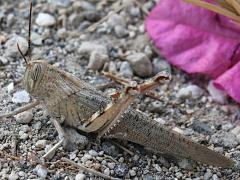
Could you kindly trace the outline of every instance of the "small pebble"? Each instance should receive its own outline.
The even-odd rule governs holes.
[[[10,179],[8,180],[17,180],[19,178],[18,174],[17,174],[13,171],[12,171],[8,178]]]
[[[28,134],[22,131],[19,131],[19,139],[24,140],[26,140],[28,138]]]
[[[30,101],[30,97],[28,93],[29,92],[27,92],[24,90],[20,91],[19,91],[13,94],[12,101],[14,103],[26,103]]]
[[[67,8],[65,7],[67,7],[71,4],[70,0],[55,0],[50,2],[54,3],[56,6]]]
[[[45,139],[41,140],[38,140],[35,145],[36,147],[41,149],[45,148],[46,144],[47,144],[47,140],[43,140]]]
[[[110,169],[108,168],[106,168],[103,173],[104,173],[104,174],[109,176],[110,174]]]
[[[114,169],[115,165],[115,163],[113,162],[109,162],[108,165],[109,169]]]
[[[8,63],[8,59],[6,57],[2,56],[0,56],[0,65],[6,65]]]
[[[153,61],[153,68],[154,74],[156,74],[162,71],[172,72],[171,71],[171,67],[169,63],[165,60],[158,58],[154,58]]]
[[[87,161],[92,159],[92,156],[89,154],[85,154],[81,159],[81,160],[83,163],[87,162]]]
[[[129,175],[132,177],[136,176],[136,174],[135,170],[131,170],[133,169],[129,170]]]
[[[33,32],[31,35],[31,40],[34,45],[42,45],[43,39],[41,35],[37,33]]]
[[[92,150],[88,150],[90,151],[88,152],[90,155],[95,157],[99,155],[98,154],[95,150],[90,149]]]
[[[87,68],[98,71],[101,70],[104,64],[109,61],[109,59],[108,55],[102,53],[97,51],[93,51],[90,56],[89,63],[87,67]]]
[[[29,111],[25,111],[15,116],[14,116],[16,120],[16,122],[22,124],[26,124],[31,122],[33,118],[33,114],[31,110],[27,110]]]
[[[218,176],[215,174],[213,174],[212,179],[213,180],[219,180]]]
[[[55,17],[47,13],[40,12],[37,16],[36,19],[36,24],[40,26],[51,26],[55,25],[56,22]]]
[[[210,81],[208,85],[207,89],[213,100],[218,103],[223,104],[227,103],[227,96],[226,92],[225,92],[222,90],[218,89],[214,86],[213,81]]]
[[[238,139],[237,138],[234,134],[230,133],[231,132],[218,131],[218,132],[212,135],[211,138],[211,142],[216,145],[219,146],[223,146],[227,148],[232,148],[236,147],[239,143]]]
[[[124,177],[127,173],[128,170],[126,165],[124,164],[117,164],[114,169],[115,174],[119,177]]]
[[[203,179],[205,180],[209,180],[212,176],[212,173],[210,169],[207,169],[207,171],[204,175]]]
[[[144,78],[145,77],[149,77],[152,73],[153,68],[151,62],[147,56],[143,53],[137,53],[130,55],[126,58],[130,64],[135,74],[139,76]]]
[[[41,178],[45,179],[47,176],[48,172],[47,168],[41,165],[37,165],[35,169],[33,171]]]
[[[205,123],[198,120],[194,120],[192,126],[193,130],[196,131],[200,133],[209,134],[209,135],[213,133],[213,131],[209,125]]]
[[[203,92],[203,90],[199,87],[196,85],[189,85],[187,86],[182,88],[178,91],[177,96],[178,98],[182,99],[191,98],[196,99],[202,96]]]
[[[80,173],[75,176],[75,180],[83,180],[87,177],[85,176],[87,175]]]
[[[122,61],[119,72],[120,76],[124,77],[125,78],[132,78],[133,74],[133,72],[131,68],[129,63],[125,61],[123,63]]]

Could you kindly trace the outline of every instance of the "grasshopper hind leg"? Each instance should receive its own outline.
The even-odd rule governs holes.
[[[51,120],[55,127],[58,133],[59,138],[59,142],[56,144],[42,157],[47,158],[55,151],[61,146],[63,146],[64,149],[68,151],[73,151],[79,148],[79,149],[83,149],[88,144],[88,140],[86,136],[80,134],[73,128],[69,127],[65,127],[61,125],[59,121],[53,118],[51,118]]]

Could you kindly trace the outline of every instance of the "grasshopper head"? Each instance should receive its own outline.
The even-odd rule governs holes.
[[[33,93],[37,90],[38,86],[38,85],[41,81],[44,75],[44,73],[46,69],[47,65],[47,63],[41,60],[35,60],[27,63],[27,65],[23,79],[23,86],[27,92],[33,95],[36,93]]]

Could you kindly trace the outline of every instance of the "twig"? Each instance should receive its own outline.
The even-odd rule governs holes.
[[[116,163],[119,163],[117,160],[112,157],[108,155],[104,154],[104,157],[108,158],[109,159],[110,159]]]
[[[64,157],[62,157],[61,160],[66,162],[74,166],[79,168],[80,169],[84,171],[92,174],[105,179],[115,180],[119,180],[118,178],[114,178],[110,176],[104,174],[92,169],[88,168],[83,165],[79,163],[75,163],[75,162]]]
[[[88,27],[85,31],[86,32],[93,32],[97,27],[98,26],[109,18],[113,13],[117,13],[122,10],[125,6],[126,5],[123,5],[121,6],[112,12],[109,13],[100,20],[97,22]]]
[[[148,15],[149,13],[149,11],[143,6],[142,5],[138,0],[133,0],[134,3],[142,10],[145,15]]]
[[[134,155],[134,152],[131,151],[119,144],[119,143],[109,140],[109,141],[123,150],[132,156]]]
[[[18,140],[16,134],[13,134],[12,137],[12,143],[11,147],[13,149],[11,149],[13,157],[14,156],[18,155],[17,154],[17,146]]]
[[[5,157],[9,158],[13,160],[19,161],[20,159],[20,157],[15,156],[11,155],[4,151],[0,150],[0,155],[1,155]]]
[[[49,155],[53,152],[59,147],[61,146],[64,140],[63,138],[62,140],[61,140],[56,144],[44,155],[43,154],[43,158],[48,158]]]
[[[0,119],[2,118],[9,117],[13,116],[25,111],[34,107],[40,104],[41,103],[37,100],[33,101],[33,102],[28,104],[25,106],[19,108],[11,112],[4,114],[0,115]]]

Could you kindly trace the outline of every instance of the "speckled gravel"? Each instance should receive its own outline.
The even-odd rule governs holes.
[[[113,9],[119,7],[121,1],[102,0],[98,1],[56,0],[52,1],[42,0],[33,0],[33,18],[32,22],[33,40],[32,59],[42,59],[87,81],[94,85],[106,83],[110,81],[99,73],[103,70],[116,73],[117,75],[129,78],[140,82],[162,70],[172,71],[172,80],[160,86],[157,92],[160,97],[159,101],[144,96],[136,100],[135,107],[144,112],[167,128],[171,128],[192,139],[230,157],[235,160],[240,160],[240,129],[239,125],[240,113],[238,105],[226,97],[224,93],[215,90],[207,78],[197,75],[188,75],[169,65],[163,57],[159,57],[152,47],[144,31],[144,14],[140,8],[134,4],[124,0],[128,5],[119,12],[113,13]],[[198,180],[236,179],[240,178],[239,171],[235,169],[224,169],[203,165],[184,159],[175,159],[152,153],[140,146],[129,142],[117,142],[134,153],[134,155],[129,154],[111,142],[104,140],[100,142],[88,136],[89,143],[84,147],[80,147],[72,152],[64,151],[62,147],[52,154],[50,160],[43,164],[41,158],[45,152],[58,142],[58,135],[50,121],[50,117],[41,105],[31,110],[14,117],[1,120],[0,129],[0,179],[35,179],[39,178],[54,179],[67,179],[71,180],[94,179],[93,175],[81,171],[61,161],[61,157],[65,157],[107,175],[122,179],[177,179]],[[22,90],[20,83],[26,65],[16,49],[16,42],[19,42],[22,52],[27,52],[28,17],[29,1],[17,1],[9,0],[0,2],[0,113],[13,110],[25,104],[21,102],[12,102],[13,94]],[[98,25],[93,32],[85,31],[88,27],[111,12],[113,14],[105,21]],[[145,9],[149,10],[154,6],[155,0],[140,1]],[[12,155],[15,151],[12,147],[14,137],[17,137],[16,154]],[[113,88],[105,91],[112,92]]]

